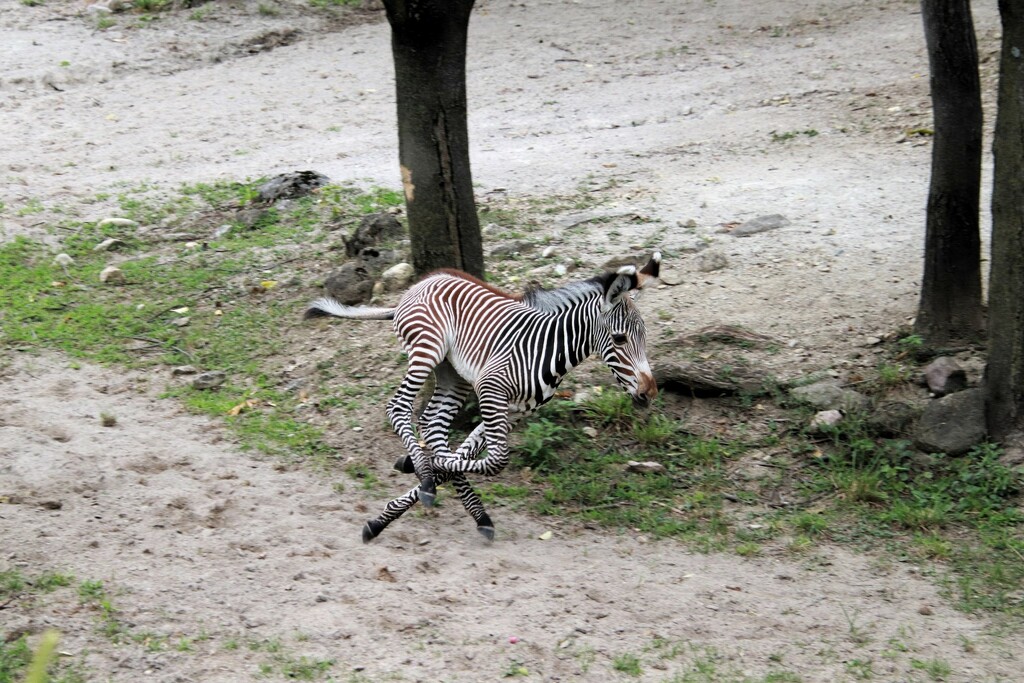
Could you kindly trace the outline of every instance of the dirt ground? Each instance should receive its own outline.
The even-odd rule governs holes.
[[[168,375],[102,368],[47,355],[5,358],[0,407],[0,566],[32,574],[52,569],[102,583],[125,625],[187,648],[112,643],[73,594],[55,593],[33,611],[0,609],[0,633],[63,631],[59,650],[84,666],[89,681],[240,681],[296,675],[298,664],[335,660],[322,677],[345,681],[638,680],[858,680],[869,660],[876,681],[931,680],[927,662],[948,661],[950,681],[1021,681],[1023,637],[952,609],[932,568],[827,545],[806,557],[771,551],[758,558],[696,554],[678,545],[495,509],[498,540],[486,547],[456,505],[402,519],[370,546],[360,543],[359,526],[385,500],[350,486],[339,496],[327,476],[242,453],[222,427],[158,396]],[[568,230],[590,214],[552,216],[550,238],[561,253],[591,265],[656,242],[666,254],[664,287],[645,296],[656,348],[673,334],[717,323],[739,325],[779,340],[772,370],[787,378],[825,371],[842,378],[878,363],[871,340],[909,322],[916,304],[930,150],[928,138],[907,133],[931,125],[919,3],[896,0],[693,0],[480,2],[473,14],[468,75],[473,169],[480,201],[524,201],[593,189],[606,198],[599,215],[610,232],[581,244]],[[52,0],[36,7],[2,0],[0,95],[0,240],[23,234],[48,239],[45,212],[74,210],[82,219],[102,219],[112,208],[95,196],[142,182],[170,192],[185,182],[247,178],[310,167],[337,180],[399,188],[388,27],[379,10],[348,17],[287,3],[216,2],[146,21],[137,13],[118,13],[103,31],[94,7]],[[992,100],[998,20],[994,2],[975,2],[987,102]],[[376,416],[348,438],[350,448],[380,453],[383,474],[399,446]],[[317,328],[305,365],[361,334],[342,326]],[[727,226],[771,213],[785,216],[788,226],[750,237],[726,235]],[[630,653],[643,662],[636,676],[615,668]],[[367,337],[393,357],[386,328]],[[723,269],[700,270],[708,253],[722,256]],[[395,474],[386,485],[397,493],[409,482]],[[117,415],[117,426],[102,427],[100,414]],[[43,213],[13,211],[35,201]]]

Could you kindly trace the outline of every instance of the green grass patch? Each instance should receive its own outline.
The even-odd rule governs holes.
[[[918,454],[907,441],[875,437],[856,416],[832,431],[823,444],[821,436],[772,430],[760,437],[698,436],[660,409],[638,413],[624,393],[608,389],[580,405],[561,400],[545,406],[514,435],[513,465],[529,469],[529,487],[509,489],[487,488],[488,500],[515,502],[543,515],[570,516],[591,524],[681,540],[698,550],[727,550],[742,556],[757,556],[777,542],[796,554],[825,541],[881,550],[917,561],[933,562],[950,600],[964,611],[994,613],[1017,619],[1024,618],[1020,586],[1024,584],[1024,516],[1017,505],[1024,483],[1023,474],[1000,463],[1001,450],[987,443],[960,457]],[[737,466],[749,448],[784,450],[787,455],[774,466],[772,478],[750,482],[736,475]],[[769,508],[763,505],[780,488],[785,490],[786,505]],[[662,467],[642,472],[629,465],[630,461],[659,463]],[[739,428],[722,434],[744,434]]]
[[[403,203],[402,193],[386,189],[364,191],[349,185],[329,185],[310,195],[266,207],[254,203],[262,180],[191,184],[169,197],[146,185],[124,188],[116,197],[121,216],[135,222],[67,222],[54,227],[70,260],[55,261],[55,250],[21,237],[0,247],[0,349],[28,351],[51,349],[94,362],[139,367],[191,364],[201,369],[226,372],[230,382],[217,391],[175,390],[194,411],[221,416],[243,401],[255,400],[258,404],[228,420],[246,445],[264,453],[307,457],[323,464],[329,453],[320,431],[295,418],[295,399],[273,390],[274,381],[265,374],[285,343],[276,331],[298,324],[305,297],[288,290],[302,283],[286,276],[297,251],[326,238],[327,226],[348,222],[354,226],[366,213],[382,211]],[[164,230],[206,236],[190,243],[148,239]],[[100,283],[99,273],[113,261],[123,273],[124,283]],[[114,254],[93,248],[106,239],[119,240]]]

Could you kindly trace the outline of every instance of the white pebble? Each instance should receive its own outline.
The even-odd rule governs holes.
[[[123,283],[125,282],[125,277],[122,270],[114,266],[108,266],[102,270],[99,276],[100,281],[108,284]]]

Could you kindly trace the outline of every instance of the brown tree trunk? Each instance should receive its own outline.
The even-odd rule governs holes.
[[[399,137],[399,153],[409,221],[413,266],[421,274],[442,267],[454,267],[482,277],[484,268],[481,236],[473,193],[469,156],[465,75],[466,48],[469,20],[474,0],[384,0],[392,35],[392,48],[395,67]]]
[[[993,147],[995,165],[992,205],[993,222],[991,248],[989,303],[989,356],[985,374],[988,426],[991,437],[1001,440],[1012,434],[1024,431],[1024,7],[1019,0],[1000,0],[999,5],[1003,31],[996,126]]]
[[[915,331],[931,345],[958,340],[976,340],[984,331],[981,278],[979,221],[979,206],[982,142],[982,116],[977,51],[969,0],[922,0],[922,12],[930,66],[930,83],[934,120],[934,137],[930,185],[927,208],[924,273]]]

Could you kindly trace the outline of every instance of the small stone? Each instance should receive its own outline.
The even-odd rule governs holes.
[[[810,423],[810,429],[815,432],[820,432],[824,431],[828,428],[834,427],[842,421],[843,417],[842,413],[838,410],[823,410],[815,414]]]
[[[726,268],[729,264],[728,260],[722,252],[715,250],[709,250],[699,254],[696,259],[696,263],[697,269],[701,272],[710,272]]]
[[[415,273],[412,265],[403,262],[390,267],[381,274],[381,280],[384,286],[387,291],[397,291],[406,288],[411,281]]]
[[[918,608],[918,613],[922,615],[929,616],[933,614],[932,608],[927,604],[923,604]]]
[[[556,264],[554,267],[554,274],[559,277],[565,276],[568,272],[568,268],[563,264]]]
[[[53,259],[53,263],[62,267],[66,267],[75,264],[74,259],[65,253],[60,253]]]
[[[790,390],[790,395],[794,398],[821,410],[863,411],[869,407],[869,398],[853,390],[842,388],[838,382],[827,380],[795,388]]]
[[[109,238],[104,240],[95,246],[92,250],[97,252],[102,251],[110,251],[125,246],[125,242],[119,239],[113,238]]]
[[[227,378],[226,373],[222,371],[210,371],[199,374],[191,383],[191,386],[196,389],[202,390],[215,388],[225,383]]]
[[[124,218],[111,217],[103,219],[98,223],[98,227],[104,227],[108,226],[115,227],[138,227],[139,224],[135,221]]]
[[[101,271],[99,275],[99,281],[110,284],[120,284],[125,282],[125,277],[123,271],[115,266],[108,266]]]
[[[549,245],[543,250],[541,256],[544,258],[548,258],[555,254],[557,250],[554,245]]]
[[[745,222],[728,233],[736,237],[741,237],[785,227],[789,225],[790,221],[780,214],[772,214],[768,215],[760,216]]]
[[[172,368],[171,372],[172,376],[177,376],[197,374],[198,370],[195,366],[189,365],[184,365]]]
[[[191,318],[188,316],[184,316],[170,320],[171,324],[178,327],[182,327],[187,326],[190,322]]]
[[[231,232],[233,226],[229,224],[223,224],[214,230],[213,235],[212,234],[213,239],[219,239],[224,236]]]
[[[929,390],[937,396],[944,396],[967,388],[967,378],[964,370],[953,357],[943,356],[935,359],[924,368],[924,377]]]
[[[587,437],[592,439],[598,437],[598,432],[596,428],[589,426],[582,427],[582,431]]]
[[[652,461],[646,461],[642,462],[636,461],[628,461],[626,469],[630,472],[645,474],[658,474],[667,472],[665,466],[660,463]]]

